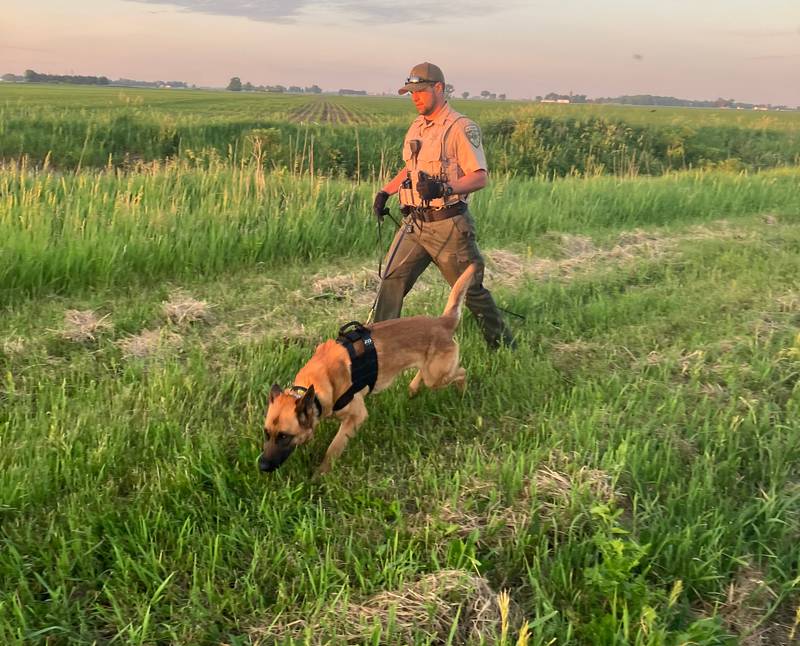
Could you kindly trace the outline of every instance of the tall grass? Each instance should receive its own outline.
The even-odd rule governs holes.
[[[270,269],[285,263],[376,252],[376,232],[369,208],[374,187],[325,178],[295,177],[282,173],[264,174],[256,164],[230,164],[217,162],[202,170],[184,162],[151,163],[136,174],[112,170],[87,170],[68,175],[11,164],[0,168],[0,235],[4,241],[0,264],[0,294],[4,302],[50,293],[69,293],[92,286],[105,287],[130,283],[150,284],[168,277],[207,276],[264,262]],[[489,243],[536,242],[536,235],[544,230],[587,231],[605,227],[620,229],[636,224],[663,225],[770,210],[788,212],[800,208],[799,171],[787,169],[752,175],[694,171],[641,181],[596,177],[587,180],[567,179],[554,182],[499,177],[475,198],[473,210],[478,219],[482,240]]]
[[[237,163],[252,156],[253,140],[258,140],[266,167],[297,171],[300,166],[329,176],[370,177],[398,167],[403,133],[415,116],[408,103],[396,99],[241,95],[234,93],[187,92],[169,94],[118,89],[0,88],[0,159],[28,159],[37,166],[46,162],[59,169],[112,166],[177,157],[192,159],[220,156]],[[607,106],[568,106],[563,109],[519,103],[455,101],[455,107],[478,119],[483,129],[486,149],[494,171],[529,176],[662,174],[672,170],[724,166],[729,169],[760,169],[797,163],[800,158],[800,114],[782,112],[768,117],[736,114],[732,111],[648,110]],[[330,114],[333,122],[314,122],[314,115]],[[345,123],[344,113],[353,115],[354,123]]]

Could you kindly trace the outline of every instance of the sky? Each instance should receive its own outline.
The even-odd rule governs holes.
[[[480,1],[314,0],[4,0],[0,24],[0,72],[21,74],[27,69],[54,74],[101,75],[146,80],[181,80],[201,86],[224,87],[233,75],[257,85],[320,85],[324,90],[363,89],[371,93],[396,92],[413,64],[428,60],[440,66],[457,93],[487,90],[513,98],[531,98],[551,92],[585,94],[593,97],[629,94],[653,94],[692,99],[732,98],[738,101],[800,106],[800,0],[507,0],[503,3]]]

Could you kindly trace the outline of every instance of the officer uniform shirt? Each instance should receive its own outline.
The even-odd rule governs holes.
[[[412,189],[401,189],[399,195],[401,204],[411,206],[422,206],[421,199],[416,189],[419,171],[423,171],[432,176],[436,176],[448,183],[452,182],[465,175],[480,169],[488,170],[480,129],[473,121],[457,112],[446,103],[435,117],[430,121],[421,115],[412,123],[405,137],[403,147],[403,158],[412,183]],[[454,194],[446,198],[438,198],[430,201],[429,207],[439,208],[463,201],[468,201],[468,194],[460,195]],[[412,144],[414,140],[420,142],[418,152],[414,153]]]

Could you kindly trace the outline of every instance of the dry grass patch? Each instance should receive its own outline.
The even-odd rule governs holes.
[[[706,350],[700,349],[694,350],[672,351],[665,353],[655,350],[651,351],[643,358],[634,360],[634,365],[643,366],[649,366],[674,365],[677,370],[682,377],[698,376],[706,364]]]
[[[246,344],[257,343],[270,339],[281,339],[286,343],[307,340],[311,334],[304,324],[294,317],[288,315],[275,317],[260,321],[247,323],[237,327],[235,338],[237,342]]]
[[[312,278],[311,285],[311,296],[306,292],[299,292],[295,295],[306,300],[325,300],[338,301],[347,306],[352,313],[352,307],[365,309],[371,307],[376,297],[380,281],[376,266],[370,267],[362,266],[351,271],[331,275],[327,273],[319,274]],[[413,294],[418,294],[430,290],[437,280],[446,285],[443,279],[434,268],[430,268],[424,275],[419,278],[413,289]],[[381,270],[386,274],[385,262]]]
[[[522,256],[511,251],[500,249],[495,249],[484,253],[484,257],[486,266],[485,271],[485,276],[488,282],[493,285],[513,285],[519,282],[528,270],[528,260]]]
[[[334,275],[318,275],[312,278],[312,299],[328,299],[348,302],[358,306],[369,306],[374,299],[380,280],[377,274],[376,268],[360,267],[352,271]]]
[[[4,354],[8,356],[20,356],[25,352],[26,348],[25,340],[21,337],[5,338],[2,347]]]
[[[792,313],[800,311],[800,291],[792,291],[778,297],[776,300],[777,305],[780,312]]]
[[[568,280],[583,272],[589,271],[603,265],[624,265],[639,259],[653,259],[673,250],[679,242],[713,239],[743,239],[751,237],[752,233],[731,227],[727,221],[721,220],[709,226],[695,226],[680,234],[670,235],[637,229],[620,233],[615,244],[607,248],[597,247],[592,239],[586,236],[567,234],[560,234],[560,246],[566,257],[558,259],[550,258],[527,258],[506,250],[491,250],[485,254],[487,262],[487,276],[492,284],[514,285],[527,275],[537,279],[561,279]]]
[[[638,229],[623,232],[618,235],[617,247],[639,246],[659,244],[665,240],[664,236],[659,235],[659,234]]]
[[[161,355],[178,349],[183,341],[181,336],[167,330],[146,330],[137,335],[127,337],[118,341],[117,345],[121,350],[124,358],[136,358],[143,359]]]
[[[577,339],[571,342],[557,342],[552,345],[552,360],[555,367],[562,371],[572,370],[596,358],[600,352],[601,346],[596,343],[585,341],[581,339]]]
[[[535,258],[527,259],[503,250],[494,250],[487,253],[488,259],[501,258],[501,271],[490,275],[500,274],[500,283],[514,284],[526,275],[539,279],[563,279],[568,280],[583,272],[604,264],[625,264],[641,258],[652,258],[663,254],[671,245],[671,241],[654,235],[641,232],[631,232],[620,236],[620,242],[609,249],[596,248],[590,239],[579,236],[565,236],[570,242],[563,247],[569,255],[565,258],[558,259],[548,258]],[[504,266],[512,269],[503,270]]]
[[[64,312],[64,326],[61,332],[61,337],[68,341],[81,344],[95,342],[100,334],[112,331],[113,327],[108,319],[110,315],[99,316],[92,310],[77,310],[71,309]]]
[[[211,318],[210,305],[205,301],[199,301],[182,292],[176,292],[171,296],[170,300],[162,303],[162,311],[165,317],[172,323],[178,325],[188,325],[199,322],[206,323],[210,322]]]
[[[774,214],[769,213],[763,215],[762,219],[763,223],[767,225],[772,226],[779,224],[779,217]]]
[[[458,644],[497,643],[503,629],[504,617],[506,629],[519,623],[520,614],[516,606],[502,599],[490,586],[486,579],[460,570],[443,570],[425,576],[394,591],[381,592],[361,603],[343,602],[321,611],[307,619],[279,618],[269,626],[253,629],[250,634],[254,644],[261,645],[273,644],[280,640],[294,639],[300,644],[327,644],[331,643],[354,644],[372,643],[377,625],[381,631],[380,643],[410,644],[426,638],[436,644],[443,643]]]
[[[614,489],[611,476],[606,472],[600,469],[593,469],[584,465],[572,473],[562,470],[557,470],[545,465],[537,470],[533,478],[536,494],[541,504],[539,511],[541,517],[557,520],[563,520],[565,512],[576,497],[586,495],[593,501],[609,504],[618,504],[625,503],[624,494]]]
[[[597,248],[592,238],[583,235],[569,234],[561,234],[560,245],[565,255],[572,257],[584,254],[596,252]]]
[[[575,469],[575,459],[556,452],[546,464],[524,478],[520,488],[511,500],[503,498],[499,493],[502,489],[492,474],[472,475],[462,481],[458,490],[448,501],[417,514],[409,520],[410,528],[421,531],[427,527],[444,525],[447,532],[463,537],[475,535],[477,543],[483,545],[508,543],[515,535],[528,531],[533,522],[548,523],[555,532],[568,527],[576,511],[576,503],[582,506],[599,503],[626,505],[625,495],[614,489],[611,476],[604,471],[583,466]]]
[[[738,571],[728,586],[725,600],[716,604],[705,602],[702,609],[704,614],[717,614],[723,622],[727,629],[739,636],[742,646],[787,646],[800,643],[800,634],[797,633],[798,616],[793,604],[786,602],[773,609],[778,597],[765,581],[765,574],[758,568],[749,564]]]

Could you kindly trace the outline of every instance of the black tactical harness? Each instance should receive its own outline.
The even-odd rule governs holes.
[[[337,342],[346,348],[351,360],[351,379],[352,383],[349,389],[337,399],[333,407],[333,411],[338,411],[348,405],[356,394],[367,386],[371,392],[377,380],[378,368],[378,360],[370,330],[357,321],[351,321],[340,328]]]

